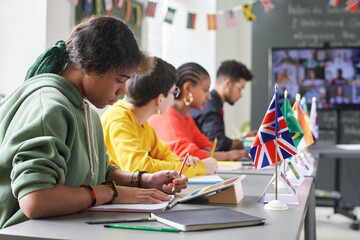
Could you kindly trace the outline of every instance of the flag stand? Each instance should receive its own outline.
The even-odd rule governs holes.
[[[278,143],[277,136],[277,132],[276,130],[275,141],[275,200],[270,201],[269,203],[264,206],[264,209],[269,210],[287,210],[288,208],[287,204],[286,204],[280,200],[279,201],[277,195],[278,191],[278,172],[277,157]],[[277,115],[276,106],[275,109],[275,121],[277,121]],[[276,83],[275,88],[275,92],[277,93],[278,91],[278,87]]]

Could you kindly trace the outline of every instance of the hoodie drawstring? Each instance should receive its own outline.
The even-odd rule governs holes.
[[[92,151],[94,151],[95,161],[96,164],[98,164],[98,157],[96,152],[95,143],[94,132],[94,128],[92,120],[90,108],[89,104],[85,101],[83,101],[83,103],[85,114],[85,124],[87,140],[88,149],[89,161],[90,166],[91,178],[94,179],[95,173],[94,175],[93,156]],[[91,139],[90,136],[90,132],[89,125],[90,123],[91,133]]]

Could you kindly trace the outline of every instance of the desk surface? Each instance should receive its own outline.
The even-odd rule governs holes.
[[[147,238],[148,239],[166,240],[187,239],[203,239],[212,240],[237,236],[251,237],[253,239],[264,239],[268,237],[280,239],[298,239],[300,235],[304,221],[308,205],[308,196],[311,190],[313,183],[313,178],[306,178],[304,182],[297,190],[300,204],[298,206],[294,205],[289,205],[289,210],[285,211],[270,211],[263,208],[264,205],[257,203],[258,198],[266,186],[271,177],[267,175],[248,175],[242,182],[245,198],[237,205],[198,203],[176,205],[173,210],[209,207],[228,206],[239,211],[266,219],[265,224],[260,226],[243,227],[204,231],[172,233],[122,229],[111,229],[105,228],[101,225],[89,225],[84,222],[98,219],[110,219],[118,217],[144,217],[148,214],[122,213],[81,213],[60,217],[35,220],[31,220],[0,230],[0,239],[31,239],[35,238],[54,239],[113,239],[117,238],[134,240]],[[147,222],[143,223],[135,223],[138,225],[165,227],[161,223],[155,222]],[[195,188],[199,188],[203,185],[195,185],[187,187],[186,192],[190,192]],[[236,175],[225,174],[221,177],[226,178],[236,177]]]
[[[314,146],[309,149],[312,154],[317,158],[321,157],[328,158],[360,158],[360,150],[349,150],[337,148],[334,144],[334,146]]]

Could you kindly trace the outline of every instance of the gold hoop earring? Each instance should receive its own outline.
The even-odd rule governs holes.
[[[192,93],[189,93],[189,99],[190,97],[189,102],[186,97],[183,98],[185,105],[188,106],[192,103],[193,99],[193,97]]]

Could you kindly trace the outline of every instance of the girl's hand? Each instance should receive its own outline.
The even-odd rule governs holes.
[[[147,189],[131,187],[120,186],[116,186],[119,192],[119,196],[116,202],[117,203],[136,203],[145,202],[156,203],[160,203],[163,201],[169,201],[172,197],[168,195],[167,194],[156,189]]]

